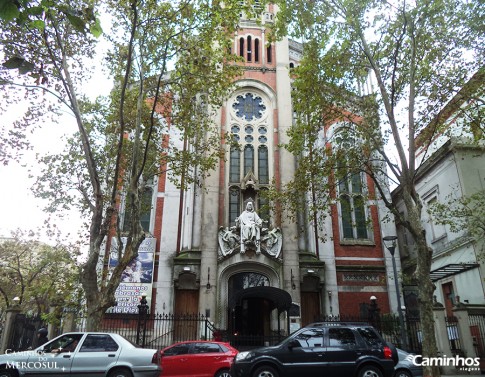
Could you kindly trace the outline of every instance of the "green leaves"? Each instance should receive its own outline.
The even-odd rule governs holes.
[[[17,5],[17,1],[13,0],[1,0],[0,3],[0,18],[3,20],[8,22],[13,20],[19,16],[20,14],[19,8]]]
[[[98,37],[102,34],[99,18],[97,19],[93,6],[89,4],[83,8],[80,4],[78,9],[73,8],[69,5],[50,0],[43,0],[34,3],[29,0],[1,0],[0,5],[0,18],[8,24],[9,23],[25,26],[42,31],[46,25],[46,20],[55,19],[57,14],[63,14],[69,21],[75,30],[82,33],[90,32],[93,36]]]
[[[49,305],[60,297],[69,302],[69,297],[75,293],[78,279],[78,269],[74,261],[78,255],[78,249],[73,245],[59,243],[55,246],[41,243],[36,239],[40,236],[33,232],[24,232],[17,230],[10,238],[0,244],[0,309],[12,305],[12,299],[16,296],[20,298],[20,303],[23,310],[46,315],[49,310]]]
[[[34,70],[35,66],[33,63],[29,62],[23,58],[18,56],[14,56],[6,61],[6,62],[2,64],[5,68],[10,69],[18,69],[20,74],[25,74],[30,72]]]

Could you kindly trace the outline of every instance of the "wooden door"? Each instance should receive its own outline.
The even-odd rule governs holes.
[[[195,340],[197,339],[197,331],[199,323],[198,307],[199,295],[198,290],[176,290],[175,293],[174,326],[174,341]]]
[[[320,316],[320,297],[318,292],[301,292],[301,325],[304,326],[318,320]]]

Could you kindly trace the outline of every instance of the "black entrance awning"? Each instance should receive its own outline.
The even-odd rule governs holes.
[[[449,264],[434,270],[430,274],[431,280],[434,282],[441,279],[463,272],[467,271],[471,269],[479,267],[479,263],[464,263],[460,264]]]
[[[265,299],[273,303],[273,307],[278,309],[278,312],[287,311],[291,306],[292,302],[291,295],[287,292],[281,289],[275,287],[263,286],[258,286],[256,287],[248,288],[238,292],[233,296],[229,300],[229,308],[232,309],[236,306],[242,305],[242,299],[255,298],[260,298]]]

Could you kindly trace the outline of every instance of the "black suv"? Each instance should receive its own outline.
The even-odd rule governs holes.
[[[397,349],[391,344],[386,343],[373,327],[362,323],[322,322],[311,324],[295,332],[279,344],[272,347],[265,347],[238,353],[234,360],[231,371],[232,377],[318,377],[391,377],[394,372],[394,367],[398,360]]]

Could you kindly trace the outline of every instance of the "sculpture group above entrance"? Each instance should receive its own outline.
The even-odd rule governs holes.
[[[228,228],[220,227],[218,234],[219,248],[219,257],[225,257],[230,255],[238,250],[243,254],[248,250],[252,250],[259,254],[262,252],[274,258],[279,258],[282,246],[282,234],[280,228],[275,228],[271,230],[267,228],[263,228],[263,221],[255,211],[253,203],[249,201],[246,206],[246,208],[236,220],[236,226]]]

